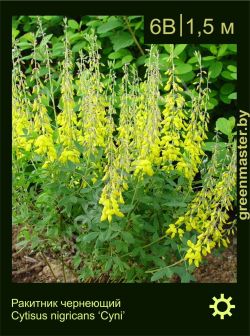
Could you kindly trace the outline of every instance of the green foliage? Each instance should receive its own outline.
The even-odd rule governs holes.
[[[143,66],[147,60],[147,56],[144,51],[149,47],[144,44],[144,21],[142,16],[83,16],[83,17],[73,18],[68,21],[69,31],[69,37],[73,53],[77,59],[80,50],[87,50],[89,44],[84,40],[83,35],[94,29],[100,45],[104,46],[102,52],[103,74],[109,71],[107,64],[108,59],[114,61],[114,67],[119,74],[124,64],[129,63],[134,63],[143,77],[144,71]],[[210,74],[210,87],[211,91],[208,108],[211,112],[213,118],[216,120],[217,112],[223,110],[227,111],[227,117],[232,116],[235,108],[235,101],[237,97],[236,89],[237,71],[236,54],[237,56],[237,44],[200,44],[199,46],[190,44],[177,44],[173,53],[179,58],[176,62],[177,72],[180,77],[185,83],[189,89],[192,89],[192,84],[198,70],[198,66],[193,52],[198,49],[202,55],[202,67]],[[52,58],[63,58],[63,29],[62,27],[63,17],[59,16],[45,16],[40,18],[47,34],[54,34],[49,37],[53,49]],[[37,30],[37,20],[35,16],[21,16],[13,18],[13,28],[12,32],[13,38],[21,37],[19,46],[23,51],[32,48],[31,33]],[[165,83],[165,72],[167,68],[167,61],[170,51],[170,45],[167,44],[163,45],[159,45],[160,59],[160,68],[163,79],[163,86]],[[52,77],[58,82],[57,68]]]
[[[110,281],[135,282],[160,281],[169,282],[174,274],[179,275],[182,282],[188,282],[193,279],[191,275],[193,267],[187,265],[171,267],[165,267],[176,258],[174,250],[178,248],[175,242],[166,236],[164,232],[167,224],[184,213],[187,205],[191,198],[184,191],[182,182],[179,178],[176,183],[170,178],[166,180],[165,173],[159,171],[155,177],[147,177],[130,188],[124,195],[125,203],[121,209],[125,214],[124,218],[115,219],[110,223],[106,222],[100,222],[102,207],[98,202],[103,185],[101,178],[91,187],[91,178],[87,177],[87,185],[84,189],[72,187],[72,176],[84,176],[88,167],[83,164],[80,170],[71,162],[65,167],[60,169],[60,173],[56,175],[52,172],[59,171],[54,165],[47,173],[39,166],[24,175],[25,185],[23,180],[14,182],[14,188],[22,188],[25,201],[21,207],[17,206],[13,212],[15,223],[29,222],[23,228],[19,237],[20,241],[19,248],[23,248],[29,243],[32,249],[43,251],[50,250],[58,259],[63,247],[64,256],[71,255],[72,247],[75,251],[73,257],[72,264],[81,281],[87,281],[105,274],[109,277]],[[153,274],[144,270],[160,269]],[[177,257],[183,256],[184,251],[179,251]],[[39,185],[43,180],[43,189],[39,190]],[[75,243],[71,240],[75,236]],[[14,203],[19,204],[20,199]],[[24,189],[29,188],[29,193]]]

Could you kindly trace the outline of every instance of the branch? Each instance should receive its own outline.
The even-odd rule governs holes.
[[[127,25],[129,31],[133,39],[139,50],[141,54],[141,55],[145,55],[145,54],[141,46],[134,33],[133,30],[132,30],[128,19],[127,16],[124,16],[124,19]]]
[[[158,271],[163,270],[163,269],[172,267],[181,263],[185,260],[184,259],[180,259],[182,260],[179,260],[176,262],[170,265],[166,266],[165,267],[152,270],[147,271],[144,273],[154,273]]]

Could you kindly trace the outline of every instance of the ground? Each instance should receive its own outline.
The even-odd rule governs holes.
[[[70,269],[70,260],[64,260],[65,268],[63,273],[61,262],[54,259],[49,255],[44,256],[29,249],[20,250],[16,245],[17,241],[17,234],[18,232],[16,227],[13,228],[12,247],[12,280],[16,283],[41,283],[66,282],[77,282],[76,277]],[[237,247],[236,238],[231,239],[231,244],[228,249],[225,250],[216,256],[212,255],[208,255],[206,258],[206,264],[202,265],[196,269],[194,275],[198,283],[233,283],[237,282]],[[171,282],[179,282],[178,277],[174,277]],[[95,282],[109,282],[102,279],[96,279]],[[47,263],[46,259],[49,262],[50,268]]]

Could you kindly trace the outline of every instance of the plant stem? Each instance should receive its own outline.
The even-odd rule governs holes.
[[[142,248],[146,248],[160,241],[166,237],[167,237],[167,234],[165,234],[165,235],[150,243],[143,246]]]
[[[185,260],[184,259],[180,259],[182,260],[179,260],[176,262],[170,265],[166,266],[165,267],[152,270],[147,271],[144,273],[154,273],[158,271],[163,270],[163,269],[172,267],[181,263]]]
[[[131,28],[129,21],[127,17],[128,16],[124,16],[124,19],[127,25],[129,31],[133,39],[141,54],[141,55],[145,55],[145,54],[142,48],[135,35],[132,29]]]
[[[142,247],[142,248],[146,248],[160,241],[166,237],[168,235],[165,235],[152,242],[143,246]],[[131,254],[133,252],[128,252],[130,253],[127,253],[121,256],[121,258],[127,256]]]
[[[58,279],[53,271],[53,270],[48,260],[43,252],[40,252],[45,262],[49,268],[51,272],[51,273],[53,276],[56,282],[58,281]]]
[[[131,202],[131,204],[130,204],[132,208],[131,209],[128,213],[127,218],[128,222],[127,220],[127,224],[126,229],[128,229],[129,225],[129,220],[130,216],[138,202],[136,201],[134,205],[135,195],[136,197],[136,195],[139,182],[139,181],[138,179],[135,187],[133,196]]]
[[[64,267],[66,267],[71,273],[75,278],[77,280],[78,280],[78,276],[76,272],[75,273],[73,269],[72,271],[72,268],[63,261],[64,265]]]
[[[65,265],[63,257],[63,251],[61,257],[62,266],[63,276],[65,284],[67,282],[66,278],[65,267],[64,268]]]

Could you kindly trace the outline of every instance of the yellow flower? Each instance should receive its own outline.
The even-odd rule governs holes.
[[[73,149],[68,149],[70,150],[64,149],[59,158],[59,161],[63,163],[70,161],[74,163],[78,163],[80,162],[79,158],[79,154],[80,154],[77,150]]]
[[[190,266],[193,262],[195,266],[198,267],[202,259],[201,254],[201,247],[198,243],[196,244],[192,243],[189,239],[186,244],[190,247],[185,255],[184,259],[188,260]]]
[[[104,192],[103,192],[100,200],[99,203],[104,205],[103,211],[102,212],[101,221],[108,219],[109,222],[113,221],[112,220],[112,216],[115,215],[119,217],[124,217],[124,214],[119,210],[118,201],[115,194],[109,196]],[[120,201],[121,194],[122,193],[118,193],[119,199]]]
[[[177,232],[177,229],[174,224],[170,224],[168,230],[167,228],[166,233],[167,235],[171,235],[171,238],[174,238]]]
[[[179,237],[182,238],[184,234],[184,230],[183,230],[179,228],[178,231]]]
[[[46,155],[48,159],[49,160],[45,161],[42,167],[45,168],[47,168],[50,162],[52,162],[56,160],[57,156],[53,141],[52,136],[49,134],[42,134],[44,135],[40,135],[35,141],[34,144],[36,148],[35,151],[38,154],[42,155]]]
[[[134,164],[132,165],[136,166],[134,173],[135,176],[139,175],[139,174],[143,176],[145,174],[149,175],[147,176],[151,176],[155,173],[154,172],[152,168],[151,162],[148,160],[138,160],[132,163]]]

